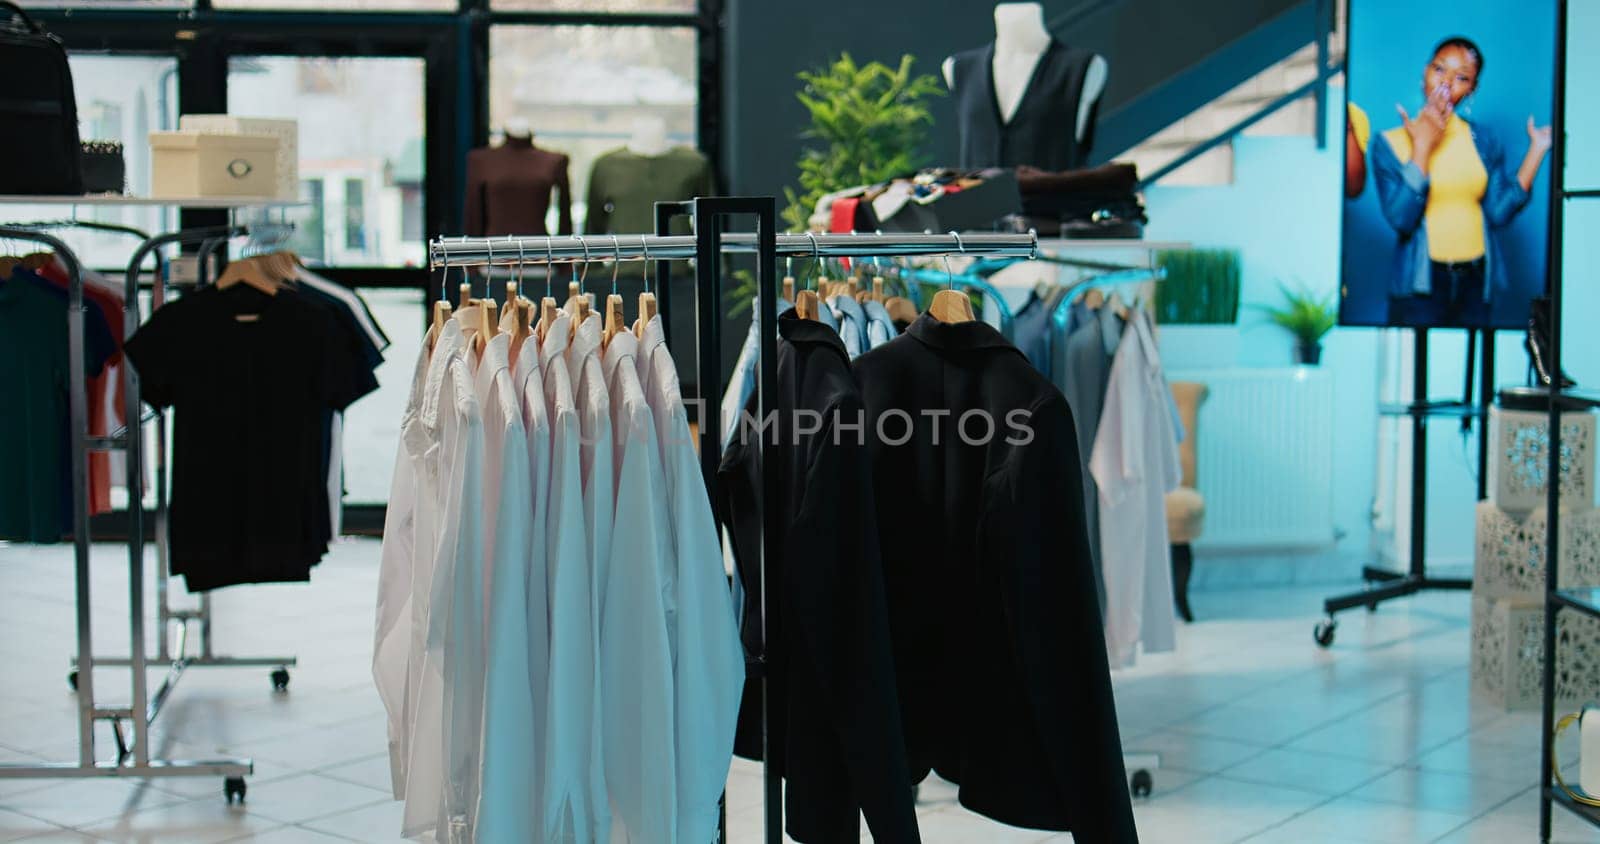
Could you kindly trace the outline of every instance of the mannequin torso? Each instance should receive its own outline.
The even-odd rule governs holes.
[[[992,67],[995,100],[1002,120],[1009,123],[1017,112],[1032,80],[1039,62],[1051,44],[1052,38],[1044,22],[1042,4],[1031,3],[1000,3],[995,8],[996,34]],[[1095,55],[1089,64],[1077,106],[1076,138],[1082,141],[1086,135],[1095,106],[1104,90],[1108,76],[1108,64],[1102,56]],[[941,68],[947,84],[953,91],[955,56],[945,58]]]

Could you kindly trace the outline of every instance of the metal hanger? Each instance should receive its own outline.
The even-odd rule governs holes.
[[[639,315],[634,331],[641,340],[651,320],[657,315],[658,305],[655,294],[651,292],[649,275],[650,263],[647,240],[641,236],[641,245],[644,256],[644,264],[642,270],[644,288],[639,297],[638,306]]]
[[[614,247],[613,266],[612,291],[606,298],[602,345],[607,348],[611,341],[618,333],[627,331],[622,298],[617,292],[617,281],[621,263],[620,246],[617,235],[612,235]]]
[[[965,293],[956,291],[953,272],[950,263],[950,257],[947,253],[943,256],[947,272],[948,288],[937,292],[928,310],[929,314],[942,323],[951,324],[975,321],[970,299]],[[961,254],[965,255],[965,247],[958,232],[949,232],[955,239]]]
[[[814,321],[818,320],[819,306],[818,292],[814,287],[820,283],[820,279],[824,271],[823,263],[815,235],[809,231],[805,233],[812,243],[813,255],[817,263],[818,275],[813,278],[813,288],[801,290],[796,294],[795,305],[796,315],[800,318]]]

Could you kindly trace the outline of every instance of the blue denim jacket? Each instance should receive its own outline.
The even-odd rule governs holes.
[[[1424,214],[1428,197],[1429,179],[1414,162],[1402,163],[1386,138],[1378,134],[1370,146],[1372,170],[1383,215],[1398,236],[1395,275],[1391,276],[1390,295],[1394,297],[1431,293],[1431,264]],[[1506,268],[1496,240],[1497,230],[1507,225],[1529,201],[1529,193],[1522,188],[1513,169],[1507,166],[1502,148],[1488,132],[1480,132],[1469,124],[1472,139],[1489,177],[1482,207],[1485,224],[1485,301],[1491,301],[1494,288],[1506,286]]]

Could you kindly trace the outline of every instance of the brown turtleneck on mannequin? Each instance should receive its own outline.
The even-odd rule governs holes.
[[[531,136],[508,135],[503,146],[471,150],[468,155],[465,230],[469,236],[548,235],[545,219],[552,199],[552,191],[559,191],[558,234],[569,235],[573,233],[568,167],[568,156],[534,147]]]

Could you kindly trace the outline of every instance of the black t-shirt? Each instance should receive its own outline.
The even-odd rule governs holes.
[[[323,417],[328,410],[340,410],[378,386],[371,370],[354,350],[331,311],[287,289],[272,297],[243,284],[226,290],[204,288],[160,309],[124,346],[140,380],[143,399],[155,407],[174,407],[174,460],[170,525],[172,570],[185,576],[191,592],[244,583],[305,581],[311,566],[326,552],[328,503],[321,452]]]

